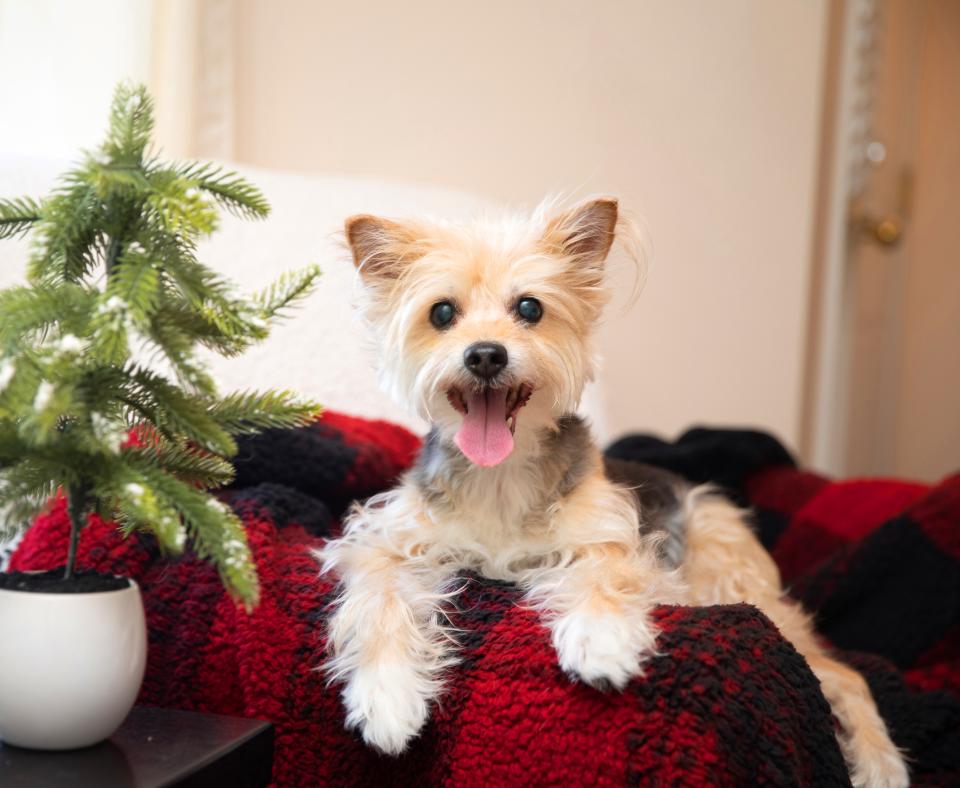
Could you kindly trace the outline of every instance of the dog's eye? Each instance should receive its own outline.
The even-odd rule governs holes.
[[[430,321],[435,328],[440,329],[447,328],[453,321],[456,315],[456,307],[449,301],[442,301],[433,305],[430,312]]]
[[[541,304],[537,299],[530,297],[523,297],[517,302],[516,309],[517,315],[526,322],[531,323],[535,323],[539,322],[543,315],[543,309]]]

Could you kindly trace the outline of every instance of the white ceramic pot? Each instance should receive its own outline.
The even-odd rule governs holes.
[[[0,589],[0,741],[24,747],[50,750],[86,747],[107,738],[119,727],[134,704],[142,682],[146,659],[146,624],[138,585],[129,579],[129,586],[118,590],[75,594],[45,593]]]

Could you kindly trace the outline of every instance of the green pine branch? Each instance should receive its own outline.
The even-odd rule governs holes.
[[[184,482],[205,488],[216,488],[226,486],[234,480],[235,470],[232,464],[220,456],[199,451],[187,446],[174,446],[162,443],[146,451],[150,458],[159,468]]]
[[[150,489],[159,507],[176,512],[197,555],[211,560],[217,566],[224,584],[233,595],[247,604],[248,608],[256,603],[259,593],[257,578],[243,526],[232,510],[220,501],[192,485],[156,469],[141,466],[138,470],[144,489]]]
[[[66,440],[62,446],[39,446],[12,432],[10,423],[0,423],[0,478],[4,481],[0,486],[0,532],[9,535],[25,525],[47,505],[58,489],[77,482],[83,474],[97,475],[102,472],[102,464],[86,453],[72,440]]]
[[[259,189],[237,174],[210,163],[188,162],[173,168],[172,172],[191,183],[195,187],[205,192],[230,212],[247,219],[263,219],[269,214],[270,206]]]
[[[166,357],[177,377],[179,384],[190,392],[213,398],[216,394],[216,386],[205,365],[195,357],[194,349],[196,344],[204,344],[194,333],[186,329],[182,323],[170,318],[167,312],[158,310],[151,318],[146,332],[149,339]]]
[[[14,469],[3,473],[4,484],[0,489],[0,539],[8,539],[14,536],[42,511],[44,507],[56,493],[58,485],[44,473],[36,471],[28,462],[22,462]]]
[[[36,225],[38,243],[28,265],[28,278],[33,284],[41,285],[47,282],[77,282],[90,273],[102,255],[105,248],[105,236],[103,228],[105,221],[104,205],[93,187],[82,182],[68,186],[64,186],[45,202],[41,218]]]
[[[247,349],[254,340],[249,336],[234,334],[228,334],[203,311],[193,309],[185,302],[171,300],[159,307],[152,319],[152,325],[161,342],[168,341],[176,351],[185,352],[187,343],[191,346],[195,343],[207,347],[221,355],[229,357],[238,355]]]
[[[108,133],[102,151],[108,162],[124,165],[138,165],[142,163],[154,125],[152,100],[144,86],[124,83],[118,86],[115,92],[110,111]]]
[[[160,375],[140,367],[133,367],[130,371],[130,384],[128,394],[131,401],[142,404],[143,410],[153,413],[153,423],[160,429],[170,435],[181,435],[208,451],[227,456],[233,456],[237,450],[236,444],[228,432],[214,419],[201,399],[187,395]]]
[[[27,232],[41,217],[41,207],[39,203],[29,198],[20,198],[8,200],[0,199],[0,240],[17,237]]]
[[[138,243],[125,248],[116,263],[106,289],[107,300],[115,298],[138,324],[142,325],[148,322],[159,300],[160,273],[150,256]]]
[[[51,285],[40,288],[25,286],[16,286],[0,291],[0,353],[4,346],[15,346],[25,339],[36,339],[55,325],[63,325],[69,330],[80,331],[93,305],[89,292],[75,285],[63,284]]]
[[[218,216],[214,203],[206,198],[191,180],[169,169],[158,169],[147,176],[151,188],[148,200],[149,206],[158,222],[166,232],[184,235],[192,237],[210,234],[217,228]]]
[[[254,297],[254,301],[259,305],[262,316],[266,319],[286,316],[284,311],[310,293],[321,273],[319,266],[311,265],[300,270],[283,274],[273,283]]]
[[[228,432],[233,435],[259,432],[266,429],[279,429],[299,427],[310,423],[318,417],[321,409],[318,403],[301,401],[290,391],[242,391],[228,394],[212,406],[209,412],[210,416]]]

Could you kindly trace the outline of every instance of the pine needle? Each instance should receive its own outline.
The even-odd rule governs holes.
[[[41,217],[41,207],[39,203],[29,198],[19,198],[8,200],[0,199],[0,240],[17,237],[26,233]]]

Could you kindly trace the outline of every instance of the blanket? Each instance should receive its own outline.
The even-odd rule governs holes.
[[[262,604],[249,615],[225,596],[215,571],[189,555],[164,559],[149,536],[122,537],[111,524],[92,517],[80,540],[80,566],[134,577],[143,589],[149,629],[149,657],[140,703],[266,719],[276,724],[274,785],[538,785],[707,784],[848,785],[828,706],[805,662],[761,613],[747,605],[657,608],[660,654],[624,692],[605,694],[571,681],[558,669],[548,634],[511,585],[468,577],[451,615],[459,630],[461,661],[450,673],[447,690],[419,740],[399,759],[376,754],[345,728],[338,694],[318,669],[324,654],[324,623],[335,588],[319,574],[310,550],[335,531],[346,505],[388,487],[413,460],[420,441],[399,426],[329,413],[308,428],[269,432],[242,442],[235,483],[221,494],[245,522],[262,583]],[[761,538],[773,552],[794,594],[816,613],[819,629],[867,677],[896,742],[909,751],[916,785],[960,783],[960,475],[932,487],[895,481],[836,482],[799,470],[776,441],[759,433],[697,429],[671,444],[637,435],[612,445],[610,454],[669,467],[696,481],[717,480],[739,501],[753,505]],[[63,564],[68,526],[62,498],[33,524],[12,559],[12,569],[44,569]]]

